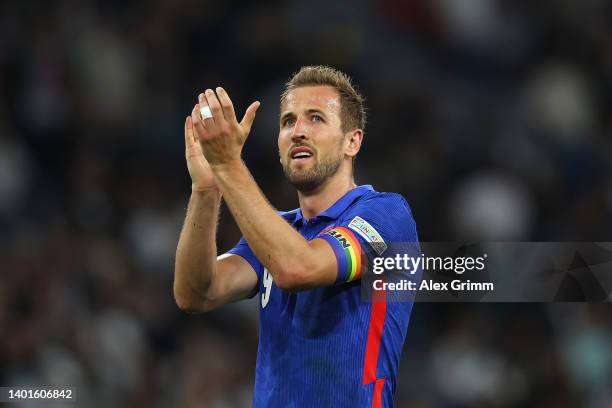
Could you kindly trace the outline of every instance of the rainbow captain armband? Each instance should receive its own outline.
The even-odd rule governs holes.
[[[363,262],[362,263],[363,252],[359,241],[351,231],[344,227],[336,227],[317,237],[323,239],[329,243],[335,254],[337,262],[337,274],[336,283],[344,283],[353,281],[361,277]]]

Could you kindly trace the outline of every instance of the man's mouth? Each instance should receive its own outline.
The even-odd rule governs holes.
[[[290,152],[290,158],[293,160],[302,161],[306,160],[310,158],[314,155],[313,152],[310,148],[304,146],[300,146],[300,147],[293,148]]]

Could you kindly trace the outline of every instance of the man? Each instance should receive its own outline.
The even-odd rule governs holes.
[[[191,312],[205,312],[227,303],[260,294],[260,339],[257,359],[254,407],[371,407],[392,406],[397,369],[412,306],[410,302],[386,302],[385,297],[362,302],[360,276],[373,257],[382,255],[392,242],[417,242],[416,228],[408,204],[399,194],[375,192],[370,185],[356,186],[353,177],[353,162],[360,149],[364,135],[365,115],[362,97],[357,93],[346,75],[330,67],[303,67],[289,82],[281,98],[278,146],[281,164],[289,181],[297,190],[300,208],[280,214],[268,203],[241,159],[241,152],[260,102],[250,104],[241,122],[237,122],[232,103],[226,91],[220,88],[205,90],[185,123],[186,159],[192,182],[192,193],[176,256],[174,294],[179,308]],[[243,235],[239,243],[227,253],[217,257],[215,233],[220,202],[222,195]]]

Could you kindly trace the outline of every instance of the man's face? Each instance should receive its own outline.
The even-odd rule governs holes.
[[[281,107],[279,140],[278,140],[280,160],[285,174],[294,187],[301,191],[312,191],[337,172],[344,159],[344,134],[341,128],[341,111],[340,98],[337,91],[333,88],[328,86],[308,86],[294,89],[287,96]]]

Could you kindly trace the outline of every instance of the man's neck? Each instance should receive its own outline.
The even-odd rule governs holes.
[[[307,220],[311,219],[330,207],[349,191],[356,187],[353,178],[346,174],[339,172],[318,188],[311,192],[304,192],[298,191],[298,198],[302,216]]]

